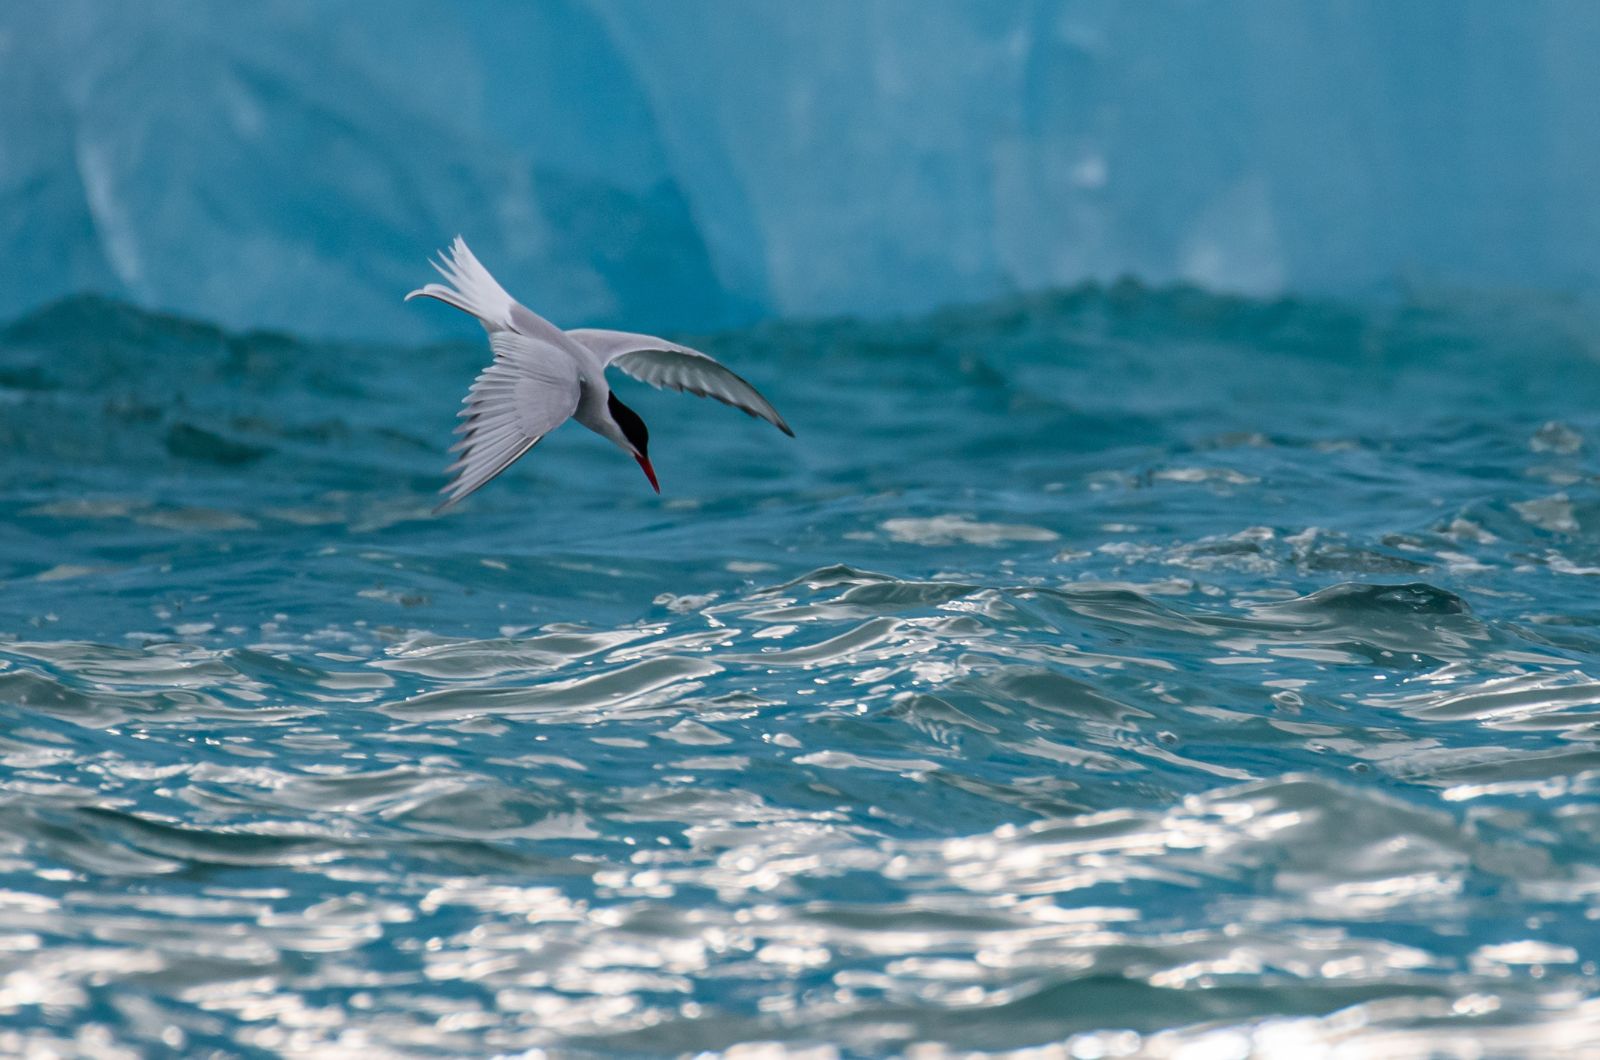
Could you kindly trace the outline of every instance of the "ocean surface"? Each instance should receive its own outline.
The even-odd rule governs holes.
[[[465,320],[460,344],[395,349],[230,332],[93,299],[60,303],[0,330],[0,1054],[301,1056],[774,1054],[931,1057],[1045,1047],[1031,1056],[1568,1056],[1600,1052],[1600,541],[1600,330],[1575,311],[1510,298],[1374,305],[1247,301],[1124,282],[886,323],[824,321],[689,338],[749,377],[791,421],[796,441],[714,403],[617,383],[650,426],[660,499],[628,458],[570,426],[457,511],[430,516],[460,395],[488,353]]]

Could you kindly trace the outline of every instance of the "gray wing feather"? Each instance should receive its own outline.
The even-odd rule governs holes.
[[[568,347],[572,341],[566,333],[549,321],[520,304],[513,302],[508,312],[510,321],[514,329],[524,335],[560,348]]]
[[[489,338],[495,357],[470,388],[459,414],[465,421],[455,431],[461,438],[450,449],[461,456],[447,469],[452,478],[440,492],[446,497],[435,511],[447,510],[484,486],[532,448],[545,435],[572,416],[579,402],[580,386],[577,364],[568,354],[544,341],[511,331],[495,331]]]
[[[709,356],[697,350],[652,336],[598,329],[576,329],[566,333],[597,355],[603,364],[613,364],[629,376],[653,386],[712,398],[767,421],[792,438],[795,434],[774,407],[747,381]]]

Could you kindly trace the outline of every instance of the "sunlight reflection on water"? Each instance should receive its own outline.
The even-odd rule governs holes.
[[[5,409],[12,438],[8,637],[0,657],[0,1053],[237,1052],[402,1055],[530,1051],[930,1056],[1023,1048],[1038,1056],[1559,1055],[1600,1048],[1596,1005],[1599,657],[1587,574],[1600,560],[1587,454],[1600,378],[1578,354],[1498,350],[1464,333],[1456,360],[1392,324],[1388,360],[1353,369],[1338,349],[1295,346],[1263,307],[1217,302],[1263,319],[1214,341],[1153,293],[1127,320],[1071,298],[868,334],[895,387],[864,436],[850,378],[865,326],[827,325],[724,338],[754,375],[782,381],[804,448],[759,447],[736,420],[698,431],[703,408],[648,404],[654,431],[684,447],[678,508],[620,492],[600,449],[556,447],[455,519],[425,517],[437,463],[430,440],[393,434],[394,408],[447,425],[450,387],[477,352],[417,355],[409,379],[365,384],[381,351],[274,345],[270,381],[191,379],[183,415],[272,451],[254,473],[161,449],[165,413],[100,415],[69,451],[42,425],[106,404],[99,387],[28,392]],[[92,355],[179,375],[195,352],[156,325]],[[1487,411],[1479,396],[1539,356],[1560,359],[1563,382]],[[1292,366],[1274,401],[1239,397],[1238,379]],[[2,347],[18,362],[52,353],[37,337]],[[294,382],[307,360],[352,379]],[[979,381],[953,367],[976,352],[993,363]],[[890,430],[929,441],[914,465]],[[127,370],[128,408],[147,379]]]

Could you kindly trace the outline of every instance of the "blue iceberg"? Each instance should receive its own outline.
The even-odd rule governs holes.
[[[1251,294],[1363,292],[1390,285],[1588,290],[1600,263],[1600,127],[1590,115],[1599,92],[1600,8],[1564,3],[1142,4],[843,2],[753,6],[732,0],[664,4],[625,0],[354,2],[325,10],[283,0],[243,6],[172,0],[125,6],[73,0],[0,9],[0,232],[15,281],[0,288],[0,316],[73,292],[92,289],[238,326],[266,326],[332,336],[407,339],[454,332],[447,318],[398,308],[397,296],[426,277],[424,258],[460,231],[524,299],[569,324],[618,322],[658,329],[719,326],[765,315],[884,314],[1124,274]]]

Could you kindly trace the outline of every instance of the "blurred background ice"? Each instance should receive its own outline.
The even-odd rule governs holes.
[[[422,278],[422,258],[460,230],[515,291],[567,324],[625,321],[657,328],[715,327],[773,315],[886,314],[1125,273],[1256,295],[1487,288],[1589,293],[1600,270],[1600,6],[1581,2],[1194,2],[829,0],[751,5],[743,0],[508,0],[213,3],[208,0],[64,0],[0,6],[0,244],[7,248],[0,318],[85,288],[234,325],[389,339],[427,338],[447,317],[395,311],[395,297]]]

